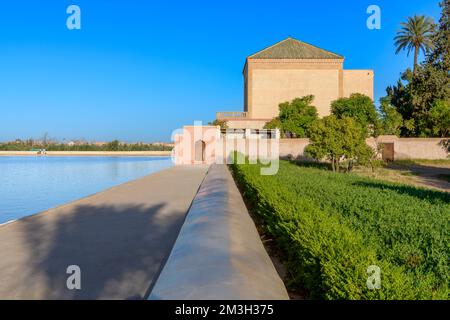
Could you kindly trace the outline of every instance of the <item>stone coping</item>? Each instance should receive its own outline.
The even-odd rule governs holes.
[[[212,165],[209,170],[193,202],[179,235],[168,259],[149,297],[150,300],[245,300],[280,300],[289,299],[286,289],[263,246],[255,226],[247,210],[240,193],[226,165]]]

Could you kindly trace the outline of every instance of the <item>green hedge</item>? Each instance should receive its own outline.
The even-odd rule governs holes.
[[[450,199],[449,194],[378,181],[349,174],[337,174],[314,168],[304,168],[282,160],[278,174],[274,176],[260,176],[260,165],[232,165],[234,174],[246,200],[262,219],[265,227],[277,240],[280,247],[286,254],[288,268],[293,276],[288,286],[304,288],[309,291],[311,298],[340,299],[447,299],[449,278],[448,261],[450,256],[448,239],[449,233],[448,219],[450,214]],[[381,290],[369,290],[366,285],[368,276],[367,269],[371,264],[381,267]]]

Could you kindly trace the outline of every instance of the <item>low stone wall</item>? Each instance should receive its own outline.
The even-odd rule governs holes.
[[[297,158],[304,157],[304,150],[309,143],[309,139],[305,138],[301,138],[299,139],[280,139],[280,145],[279,150],[280,158]]]
[[[366,140],[367,144],[375,148],[378,143],[393,143],[394,147],[394,160],[411,159],[427,159],[432,160],[447,159],[449,155],[442,146],[442,141],[445,139],[439,138],[399,138],[395,136],[380,136],[377,138],[370,138]],[[280,139],[280,158],[289,157],[297,158],[304,156],[304,149],[309,143],[309,139]]]
[[[443,147],[442,143],[444,139],[438,138],[403,138],[391,137],[391,139],[386,136],[382,137],[378,140],[390,142],[394,143],[394,160],[411,159],[427,159],[431,160],[446,159],[449,155]]]
[[[217,299],[280,300],[289,298],[283,283],[276,271],[262,244],[254,224],[248,213],[242,198],[227,167],[223,165],[212,165],[193,202],[177,240],[167,261],[149,297],[152,300],[192,300]]]

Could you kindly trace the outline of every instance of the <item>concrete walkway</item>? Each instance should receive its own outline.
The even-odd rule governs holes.
[[[206,165],[196,167],[175,167],[113,188],[80,200],[0,227],[0,299],[140,299],[145,298],[156,279],[173,246],[190,205],[207,171]],[[65,283],[70,275],[65,272],[69,265],[78,265],[81,269],[81,290],[68,290]]]

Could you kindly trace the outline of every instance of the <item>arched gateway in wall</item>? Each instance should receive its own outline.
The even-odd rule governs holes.
[[[199,140],[195,142],[195,161],[198,162],[204,162],[205,160],[205,152],[206,144],[203,140]]]

